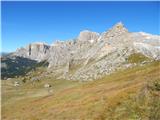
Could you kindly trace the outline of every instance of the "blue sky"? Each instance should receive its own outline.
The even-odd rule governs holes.
[[[66,40],[71,39],[77,37],[80,31],[86,29],[93,31],[99,32],[103,32],[110,28],[115,24],[121,20],[127,28],[131,31],[129,32],[142,31],[154,34],[160,34],[159,28],[160,28],[159,22],[160,23],[159,17],[160,9],[159,11],[160,6],[160,2],[81,2],[49,2],[35,2],[31,1],[26,2],[2,2],[1,10],[2,10],[1,18],[2,30],[2,51],[7,52],[15,51],[19,47],[24,46],[32,42],[45,42],[49,44],[53,43],[56,40]]]

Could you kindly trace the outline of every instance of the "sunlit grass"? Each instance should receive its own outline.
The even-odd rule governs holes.
[[[160,109],[159,102],[158,103],[159,97],[155,95],[159,94],[160,68],[160,62],[153,62],[142,66],[135,66],[134,68],[130,68],[126,70],[121,70],[114,73],[110,75],[106,76],[99,80],[81,83],[76,81],[56,80],[51,77],[49,77],[39,82],[38,81],[34,87],[30,82],[25,83],[20,89],[16,91],[14,87],[7,87],[7,84],[12,84],[8,82],[4,83],[2,81],[2,87],[7,91],[2,97],[6,96],[8,101],[2,107],[2,118],[9,120],[15,119],[36,120],[43,120],[41,119],[50,120],[73,120],[77,119],[80,120],[117,120],[130,120],[147,119],[151,117],[155,116],[155,120],[160,117],[156,111]],[[46,83],[50,83],[53,87],[53,93],[49,94],[47,92],[42,86]],[[26,91],[30,93],[27,95],[22,93]],[[40,96],[34,96],[37,94],[43,94]],[[152,89],[147,87],[149,84]],[[143,95],[145,97],[139,97]],[[44,93],[41,91],[45,91]]]

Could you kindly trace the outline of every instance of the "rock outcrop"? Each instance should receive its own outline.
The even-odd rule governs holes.
[[[44,43],[36,42],[38,43],[32,43],[28,45],[24,48],[17,49],[15,53],[14,54],[14,55],[22,57],[27,58],[34,60],[41,61],[47,59],[49,56],[49,52],[50,46]]]
[[[87,42],[91,42],[92,43],[97,41],[99,37],[99,33],[88,31],[89,30],[85,30],[81,32],[80,33],[78,37],[78,41]]]

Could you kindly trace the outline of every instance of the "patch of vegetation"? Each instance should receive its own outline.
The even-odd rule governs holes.
[[[81,64],[70,64],[69,67],[69,72],[70,74],[74,74],[81,66]]]
[[[157,80],[156,80],[148,85],[150,89],[156,91],[160,91],[160,79],[159,79]]]
[[[69,64],[69,72],[70,74],[74,74],[81,66],[82,68],[82,65],[84,61],[83,59],[82,61],[76,60],[71,60]]]
[[[160,92],[157,91],[157,89],[154,89],[153,91],[152,87],[156,88],[157,85],[155,85],[155,80],[153,80],[143,86],[141,90],[140,88],[136,93],[130,93],[125,96],[125,98],[123,95],[123,99],[121,99],[122,97],[121,96],[117,104],[113,108],[113,106],[108,109],[107,107],[108,112],[107,113],[108,116],[113,116],[109,119],[124,120],[122,119],[133,120],[159,120],[160,118],[160,95],[159,97]],[[153,86],[151,87],[147,87],[151,85],[151,84],[153,84]]]
[[[34,65],[36,66],[33,67],[48,67],[49,63],[45,60],[43,61],[42,61]]]
[[[144,61],[151,61],[151,58],[147,57],[140,53],[133,53],[135,54],[131,54],[128,58],[127,61],[130,63],[140,63]]]
[[[1,75],[2,79],[6,77],[6,78],[11,77],[19,76],[20,75],[24,75],[32,69],[34,68],[34,64],[35,65],[38,63],[34,60],[31,60],[26,58],[20,57],[11,58],[5,57],[6,58],[1,58],[1,62],[2,64],[6,64],[6,66],[5,67],[1,67]]]
[[[1,67],[1,75],[2,79],[7,78],[12,78],[16,76],[18,77],[19,76],[23,76],[29,72],[36,69],[40,67],[44,67],[43,68],[48,66],[49,63],[47,61],[37,62],[37,61],[26,58],[20,57],[11,58],[5,57],[6,58],[1,58],[2,65],[3,64],[5,64],[5,67]]]

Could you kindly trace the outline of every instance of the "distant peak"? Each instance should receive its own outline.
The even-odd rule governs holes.
[[[116,23],[113,27],[114,28],[121,29],[125,28],[123,23],[121,22]]]
[[[120,33],[127,32],[129,31],[125,28],[123,23],[121,22],[119,22],[115,24],[115,25],[108,31],[112,33],[112,32],[116,33]]]
[[[115,26],[119,26],[124,27],[124,25],[121,21],[117,23],[116,22]]]

